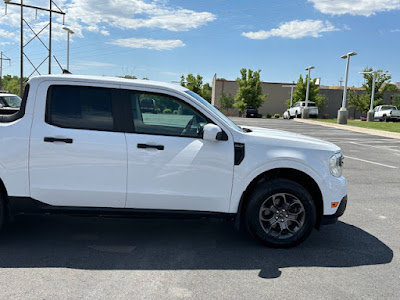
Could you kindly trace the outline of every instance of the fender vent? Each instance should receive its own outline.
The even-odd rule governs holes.
[[[240,165],[240,164],[243,160],[245,156],[245,144],[241,143],[234,143],[234,164],[236,165]]]

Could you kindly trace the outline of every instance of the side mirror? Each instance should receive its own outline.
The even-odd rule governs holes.
[[[203,129],[203,139],[209,141],[214,141],[214,142],[219,140],[219,135],[221,135],[222,131],[222,129],[218,126],[214,124],[209,123],[205,125]]]

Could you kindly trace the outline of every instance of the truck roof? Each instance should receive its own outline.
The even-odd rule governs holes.
[[[50,80],[57,81],[57,80],[64,81],[69,81],[90,82],[114,84],[119,84],[137,86],[147,86],[162,87],[179,91],[183,92],[188,91],[188,89],[178,84],[168,83],[164,82],[147,80],[134,79],[130,79],[115,77],[97,76],[81,75],[64,74],[60,75],[45,75],[32,77],[28,82],[41,81],[46,81]]]

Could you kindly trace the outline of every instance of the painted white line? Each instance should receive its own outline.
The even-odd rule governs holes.
[[[379,146],[366,144],[362,143],[350,142],[349,143],[361,146],[365,146],[381,149],[387,150],[389,151],[400,152],[400,150],[396,149],[387,148],[385,144],[385,146]]]
[[[388,165],[375,162],[362,159],[358,158],[352,157],[345,155],[345,160],[346,158],[360,161],[368,163],[377,165],[385,167],[394,169],[398,169],[398,167]]]

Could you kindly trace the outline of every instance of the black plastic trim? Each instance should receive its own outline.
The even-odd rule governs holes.
[[[243,160],[245,156],[245,144],[241,143],[234,143],[234,164],[236,165],[240,165]]]
[[[26,105],[27,99],[29,92],[30,86],[28,83],[25,88],[19,111],[13,114],[9,115],[0,115],[0,123],[7,123],[15,121],[22,118],[25,114]]]
[[[10,212],[12,216],[23,215],[61,214],[66,215],[88,216],[121,217],[134,217],[139,218],[160,217],[183,218],[193,218],[212,217],[233,219],[236,214],[204,211],[172,210],[150,209],[117,208],[87,207],[54,206],[53,206],[28,197],[8,197],[8,198]]]
[[[346,209],[347,203],[347,194],[341,201],[341,202],[335,214],[331,215],[324,215],[322,219],[322,223],[320,224],[324,225],[333,224],[337,222],[339,217],[341,217],[344,213]]]

